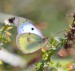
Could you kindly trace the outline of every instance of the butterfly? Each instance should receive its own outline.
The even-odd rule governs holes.
[[[39,29],[34,26],[32,22],[27,19],[20,17],[16,17],[12,19],[9,19],[9,21],[13,23],[17,26],[17,30],[18,34],[16,38],[16,43],[18,47],[22,52],[26,54],[31,53],[32,53],[38,50],[43,46],[44,42],[44,37]]]
[[[45,45],[47,44],[45,39],[46,39],[38,28],[36,28],[30,20],[20,17],[13,17],[15,18],[10,18],[9,21],[10,23],[14,23],[17,28],[18,35],[17,35],[16,39],[16,43],[18,47],[23,53],[27,54],[35,52],[40,49]],[[56,52],[57,52],[63,47],[61,47],[57,49]],[[48,37],[48,39],[49,39],[49,38]]]

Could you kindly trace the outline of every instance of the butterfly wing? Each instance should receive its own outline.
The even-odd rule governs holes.
[[[26,54],[31,53],[32,53],[38,50],[42,47],[44,43],[42,38],[39,36],[35,34],[29,33],[24,33],[22,34],[17,36],[16,41],[17,44],[19,48],[22,52]]]
[[[28,33],[32,33],[37,35],[43,38],[43,36],[40,30],[35,27],[31,22],[26,22],[24,23],[17,28],[18,34]]]

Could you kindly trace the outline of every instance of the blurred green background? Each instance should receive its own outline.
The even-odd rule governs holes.
[[[11,15],[19,16],[27,18],[34,22],[35,26],[39,28],[42,32],[44,36],[58,36],[63,37],[63,31],[67,28],[70,23],[71,25],[72,19],[72,18],[67,16],[67,14],[69,14],[73,12],[75,7],[75,0],[0,0],[0,16],[1,15],[0,20],[4,18],[6,16],[2,15],[1,14]],[[22,57],[27,63],[32,61],[32,63],[40,59],[41,57],[41,51],[38,51],[32,54],[26,55],[22,53],[22,52],[17,49],[16,42],[15,43],[16,39],[17,31],[16,27],[12,27],[15,28],[9,31],[12,33],[11,40],[12,38],[12,43],[10,44],[5,44],[4,47],[5,48],[10,52],[14,53]],[[21,68],[12,66],[7,63],[3,62],[5,63],[1,64],[0,69],[0,71],[24,71],[28,70],[26,71],[34,71],[34,66],[30,67],[30,69],[29,70],[25,68]],[[58,56],[57,61],[59,61],[59,60],[61,61]],[[2,24],[5,24],[1,22],[0,26],[2,26]],[[60,32],[59,34],[55,35],[55,33],[57,33]],[[66,62],[65,58],[64,59]]]
[[[41,23],[39,25],[44,22],[45,23],[47,24],[47,30],[46,28],[43,30],[44,34],[48,36],[48,34],[59,31],[59,28],[61,30],[65,28],[68,24],[66,18],[66,14],[68,14],[68,12],[72,11],[72,7],[73,9],[72,4],[72,0],[65,0],[67,1],[63,0],[64,1],[60,0],[21,0],[23,1],[19,0],[0,0],[0,12],[7,14],[15,15],[24,17],[29,19],[35,22],[36,23]]]

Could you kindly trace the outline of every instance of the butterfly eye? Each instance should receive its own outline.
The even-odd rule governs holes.
[[[31,28],[31,30],[34,30],[34,28]]]

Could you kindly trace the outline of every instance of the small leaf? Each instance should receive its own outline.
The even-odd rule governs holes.
[[[7,30],[6,33],[6,35],[9,36],[11,36],[11,32],[10,34]]]
[[[9,30],[13,28],[14,27],[8,27],[6,30],[8,31]]]

